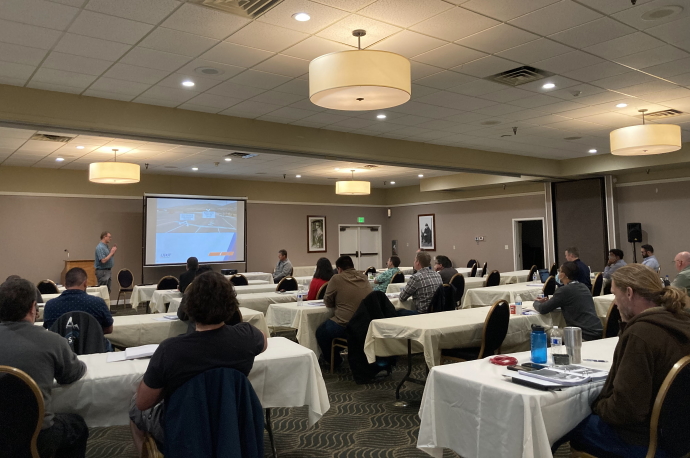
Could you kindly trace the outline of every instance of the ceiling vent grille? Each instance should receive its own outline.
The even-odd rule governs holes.
[[[258,156],[258,154],[252,153],[236,152],[232,152],[234,153],[227,154],[226,157],[246,159]]]
[[[513,87],[540,80],[554,75],[553,73],[543,70],[528,66],[521,66],[523,67],[516,68],[483,78],[484,79],[502,84]]]
[[[669,109],[667,110],[659,111],[651,113],[645,114],[645,119],[658,119],[676,116],[684,114],[683,112],[675,109]]]
[[[376,165],[368,164],[370,165],[364,165],[363,168],[366,169],[370,170],[379,167]]]
[[[284,0],[184,0],[188,3],[192,3],[222,11],[246,18],[253,19],[264,13],[271,8],[282,2]]]
[[[40,133],[36,133],[29,139],[32,140],[44,141],[55,142],[66,143],[73,139],[73,137],[57,135],[45,134]]]

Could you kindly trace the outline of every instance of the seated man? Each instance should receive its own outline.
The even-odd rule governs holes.
[[[553,450],[569,439],[574,449],[598,456],[609,454],[633,458],[642,458],[646,456],[650,435],[650,421],[653,404],[665,377],[676,362],[690,353],[690,314],[682,308],[688,307],[690,301],[684,291],[671,287],[662,287],[655,272],[639,263],[619,268],[612,276],[612,289],[624,325],[613,356],[613,363],[602,390],[592,406],[593,413],[586,418],[567,435],[553,445]],[[657,456],[667,456],[657,449]]]
[[[194,279],[198,272],[199,266],[198,259],[195,257],[189,257],[186,263],[187,271],[180,275],[179,280],[178,290],[183,293],[187,287]]]
[[[684,289],[690,295],[690,252],[681,252],[676,255],[674,261],[676,268],[679,273],[670,285],[680,289]]]
[[[287,252],[284,248],[278,251],[278,262],[274,271],[272,275],[275,284],[279,283],[284,277],[290,276],[292,271],[293,267],[290,261],[287,256]]]
[[[57,457],[84,457],[89,431],[84,421],[79,415],[55,413],[51,409],[51,391],[55,380],[60,384],[70,384],[80,379],[86,373],[86,365],[78,359],[63,337],[34,325],[37,315],[35,296],[35,286],[26,279],[12,279],[0,285],[0,364],[16,368],[25,372],[36,382],[42,393],[45,406],[42,428],[38,435],[37,446],[39,454],[42,458]]]
[[[331,319],[327,320],[317,328],[315,335],[322,352],[321,358],[324,363],[330,364],[331,345],[334,338],[345,338],[347,325],[364,298],[372,291],[371,285],[364,274],[354,269],[354,265],[350,256],[340,256],[336,262],[337,274],[332,277],[328,284],[324,299],[325,307],[335,308],[335,314]],[[341,355],[336,351],[333,363],[336,368],[342,363]]]
[[[415,272],[411,277],[400,294],[399,301],[404,301],[411,297],[413,298],[415,310],[407,310],[403,309],[398,311],[398,315],[407,315],[428,312],[429,306],[434,294],[438,288],[443,282],[439,273],[434,271],[430,268],[431,258],[430,254],[424,251],[420,251],[416,253],[414,264]]]
[[[62,292],[60,296],[50,300],[46,303],[44,311],[44,321],[43,326],[48,330],[64,313],[78,311],[88,313],[95,317],[101,326],[104,334],[110,334],[113,330],[113,319],[109,309],[104,300],[99,297],[87,294],[87,275],[83,268],[76,267],[69,270],[65,277],[65,284],[66,290]],[[112,346],[106,338],[106,347],[108,351],[112,351]]]
[[[590,276],[590,269],[584,262],[580,260],[579,255],[579,249],[576,247],[570,247],[566,249],[565,256],[566,260],[570,262],[574,262],[577,267],[577,276],[576,280],[585,285],[591,291],[592,286]]]
[[[251,371],[255,357],[267,348],[266,335],[248,323],[239,323],[230,327],[224,323],[238,312],[238,303],[231,283],[219,273],[208,272],[197,276],[188,291],[187,312],[196,325],[196,332],[166,339],[160,345],[153,355],[130,406],[131,428],[135,444],[140,454],[146,432],[150,433],[159,444],[164,444],[163,426],[160,422],[164,415],[162,402],[187,381],[208,370],[221,367],[236,369],[246,375]]]
[[[560,267],[558,276],[563,286],[557,289],[549,299],[543,298],[535,300],[533,307],[541,314],[546,314],[560,307],[567,326],[581,327],[583,340],[594,340],[602,338],[603,327],[600,319],[596,314],[593,298],[590,289],[583,284],[576,280],[578,268],[574,262],[566,262]]]
[[[44,303],[41,292],[38,289],[38,287],[35,287],[36,291],[36,301],[39,305]],[[22,278],[18,275],[11,275],[7,277],[6,282],[11,280],[14,279],[18,279]]]
[[[612,274],[619,268],[628,264],[623,260],[624,254],[622,250],[618,249],[613,249],[609,251],[608,261],[603,273],[603,279],[610,279]]]
[[[456,269],[453,268],[451,260],[447,257],[442,255],[438,255],[435,260],[434,267],[434,271],[439,273],[444,284],[450,284],[450,281],[453,276],[458,273]]]
[[[391,256],[387,262],[387,270],[376,276],[374,281],[375,285],[373,289],[376,291],[386,292],[387,288],[391,281],[394,276],[400,271],[398,268],[400,264],[400,258],[397,256]]]
[[[646,244],[641,246],[641,253],[643,258],[642,265],[644,265],[656,272],[659,270],[660,266],[658,261],[654,253],[654,249],[650,244]]]

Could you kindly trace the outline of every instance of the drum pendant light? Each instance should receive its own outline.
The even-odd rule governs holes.
[[[140,166],[132,163],[116,162],[118,149],[113,149],[115,162],[103,162],[91,163],[89,167],[89,181],[96,183],[107,184],[121,184],[138,183],[140,180]]]
[[[630,156],[659,154],[677,151],[682,147],[680,126],[668,124],[645,124],[644,114],[647,110],[643,109],[638,111],[642,113],[643,121],[643,125],[631,126],[615,130],[610,133],[610,141],[611,151],[612,155]]]
[[[355,170],[351,170],[352,174],[352,180],[348,181],[336,181],[336,195],[370,195],[370,182],[364,181],[354,181],[354,174]]]
[[[411,96],[411,76],[409,60],[401,55],[385,51],[361,50],[361,37],[366,35],[366,31],[359,29],[352,32],[359,40],[358,50],[335,52],[318,57],[309,63],[309,79],[310,101],[315,104],[330,109],[353,111],[359,111],[389,108],[407,102]]]

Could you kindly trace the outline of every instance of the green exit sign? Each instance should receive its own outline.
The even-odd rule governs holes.
[[[363,217],[358,217],[357,220],[358,223],[363,223],[365,222],[365,218]]]

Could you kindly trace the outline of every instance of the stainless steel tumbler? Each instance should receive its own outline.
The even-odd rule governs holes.
[[[581,328],[577,327],[565,327],[564,336],[564,343],[565,343],[567,352],[570,357],[570,362],[573,364],[581,364],[582,331]]]

